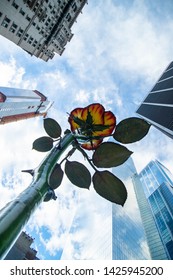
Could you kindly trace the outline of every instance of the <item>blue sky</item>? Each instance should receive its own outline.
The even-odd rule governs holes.
[[[106,110],[112,110],[115,114],[118,122],[127,117],[134,116],[137,108],[140,103],[148,93],[163,71],[172,60],[173,46],[173,22],[172,18],[173,8],[171,0],[160,1],[136,0],[119,0],[93,1],[89,0],[72,29],[74,36],[61,57],[57,55],[47,63],[28,54],[4,38],[0,36],[0,66],[1,70],[0,81],[1,86],[32,89],[37,89],[47,96],[54,104],[50,110],[48,116],[56,119],[61,125],[64,130],[69,127],[66,113],[77,107],[83,107],[94,102],[102,103]],[[1,189],[0,206],[2,206],[29,185],[31,179],[29,175],[21,173],[21,169],[27,169],[36,167],[45,155],[31,150],[33,141],[44,134],[42,119],[35,119],[9,124],[1,127],[0,152],[0,167]],[[46,259],[58,259],[63,246],[78,203],[78,192],[82,196],[81,192],[72,186],[67,179],[63,180],[63,185],[57,190],[58,200],[42,205],[31,219],[25,230],[35,238],[34,245],[39,252],[39,257]],[[151,159],[156,158],[173,171],[172,164],[173,151],[172,146],[172,140],[152,127],[150,132],[142,141],[127,146],[135,152],[132,157],[139,172]]]

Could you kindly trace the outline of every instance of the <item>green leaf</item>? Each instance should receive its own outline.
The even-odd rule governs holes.
[[[53,139],[49,137],[45,136],[44,136],[42,137],[41,137],[37,139],[33,142],[33,149],[34,149],[41,152],[46,152],[52,149],[53,145]]]
[[[109,125],[101,125],[97,124],[99,125],[96,124],[92,126],[92,130],[95,131],[103,131],[111,126]]]
[[[67,159],[65,166],[65,172],[68,178],[71,182],[73,184],[81,188],[85,188],[89,189],[91,182],[91,175],[87,168],[82,164],[76,161],[68,161]]]
[[[145,120],[139,118],[131,117],[132,118],[128,118],[121,121],[117,126],[113,136],[116,141],[126,144],[135,142],[140,140],[148,133],[150,126]]]
[[[44,120],[44,128],[46,132],[49,136],[53,138],[57,138],[61,136],[61,132],[62,132],[60,125],[53,119],[51,118],[47,118],[45,119]]]
[[[80,126],[78,127],[82,127],[86,125],[86,122],[77,117],[73,116],[72,117],[73,121],[77,124]]]
[[[63,174],[64,174],[61,168],[61,165],[60,164],[56,164],[49,178],[49,182],[48,182],[51,188],[54,189],[58,188],[61,184],[63,178]]]
[[[93,119],[89,110],[88,111],[86,122],[87,124],[92,125],[93,123]]]
[[[109,168],[117,166],[122,164],[129,158],[132,153],[131,151],[130,151],[125,147],[119,144],[118,144],[111,142],[104,142],[96,149],[93,155],[93,157],[92,159],[95,166],[102,168]]]
[[[127,192],[125,187],[122,181],[110,172],[106,170],[107,171],[96,171],[94,175],[93,176],[93,182],[94,188],[99,195],[108,200],[111,202],[122,205],[123,206],[127,198]]]

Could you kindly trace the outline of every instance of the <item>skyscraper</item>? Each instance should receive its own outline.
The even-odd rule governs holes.
[[[47,111],[51,105],[51,102],[47,100],[47,97],[43,95],[43,94],[36,90],[17,89],[15,88],[0,87],[0,124],[5,124],[7,123],[34,117],[41,116],[46,116],[47,112]]]
[[[0,34],[13,42],[29,53],[46,61],[53,58],[55,53],[62,54],[65,48],[65,46],[71,39],[73,35],[71,31],[71,28],[87,1],[87,0],[38,0],[1,0],[0,7]]]
[[[133,180],[139,206],[141,212],[141,216],[143,221],[147,239],[152,259],[173,259],[173,177],[169,170],[158,161],[151,161],[139,174],[134,175]]]
[[[119,167],[113,169],[113,173],[121,179],[126,185],[128,192],[128,197],[124,207],[117,205],[106,200],[99,196],[94,190],[90,190],[90,192],[85,193],[85,197],[79,200],[78,206],[66,240],[61,259],[79,259],[110,260],[114,259],[118,260],[137,259],[150,259],[146,242],[144,231],[141,220],[140,215],[135,196],[131,179],[131,174],[137,173],[132,160],[130,157],[127,162]]]
[[[31,248],[31,246],[34,241],[34,239],[25,232],[22,232],[17,240],[5,258],[5,260],[38,260],[37,256],[37,252],[35,249]]]
[[[143,118],[151,124],[153,125],[164,133],[168,136],[172,138],[173,138],[173,62],[171,62],[159,79],[158,81],[147,96],[139,107],[136,112]]]

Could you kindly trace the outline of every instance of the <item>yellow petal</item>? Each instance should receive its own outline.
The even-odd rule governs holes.
[[[75,109],[71,112],[69,117],[68,120],[71,126],[71,131],[75,131],[76,129],[80,127],[74,120],[73,117],[79,117],[77,118],[82,119],[82,114],[83,108],[77,108]]]
[[[82,114],[82,119],[86,121],[87,120],[88,112],[90,112],[90,116],[91,114],[93,124],[103,124],[104,120],[104,117],[103,117],[105,110],[103,106],[101,104],[97,103],[94,103],[84,108]]]
[[[102,136],[107,136],[111,134],[115,128],[116,124],[116,118],[114,114],[110,111],[106,111],[104,114],[104,125],[106,125],[110,126],[102,131],[97,132],[97,135]]]

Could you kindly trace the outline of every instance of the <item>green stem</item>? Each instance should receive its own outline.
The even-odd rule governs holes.
[[[12,201],[7,204],[4,208],[0,210],[0,259],[4,259],[7,254],[15,242],[24,227],[33,213],[38,207],[43,200],[49,188],[48,184],[48,180],[54,167],[58,160],[69,145],[73,143],[74,139],[73,134],[69,133],[62,138],[58,146],[55,146],[45,158],[42,162],[34,171],[33,179],[31,183],[27,189],[22,192],[19,196]]]
[[[77,149],[83,154],[84,158],[86,158],[88,162],[91,166],[96,172],[98,171],[94,165],[89,158],[87,154],[78,144],[77,142],[76,145],[76,149]]]

